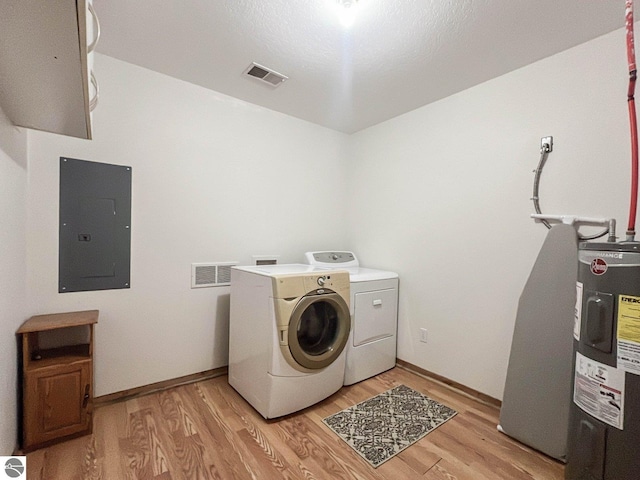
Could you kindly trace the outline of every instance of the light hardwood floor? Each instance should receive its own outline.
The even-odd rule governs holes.
[[[94,434],[30,453],[27,459],[29,480],[82,479],[224,479],[380,479],[475,480],[562,479],[564,468],[561,464],[514,441],[496,430],[499,413],[495,407],[485,405],[438,384],[397,367],[376,377],[342,389],[324,401],[301,412],[267,422],[229,386],[224,376],[97,408],[94,413]],[[375,470],[322,423],[323,418],[400,384],[404,384],[456,410],[459,414]]]

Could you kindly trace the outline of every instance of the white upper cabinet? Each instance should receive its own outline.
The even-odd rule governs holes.
[[[97,102],[97,83],[92,83],[91,79],[89,47],[96,42],[99,35],[99,27],[88,0],[1,0],[0,5],[0,106],[7,116],[16,125],[86,139],[92,139],[91,111]]]

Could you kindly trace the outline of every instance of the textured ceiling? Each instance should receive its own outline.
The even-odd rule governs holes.
[[[338,21],[333,0],[94,0],[103,31],[98,52],[256,104],[347,133],[355,132],[622,27],[624,23],[624,0],[359,0],[354,24],[347,29]],[[257,62],[289,77],[288,81],[276,88],[242,75],[251,62]]]

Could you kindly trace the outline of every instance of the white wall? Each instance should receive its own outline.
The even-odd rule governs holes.
[[[348,136],[259,107],[98,54],[94,67],[100,83],[100,101],[94,115],[94,140],[87,141],[39,132],[29,134],[29,169],[28,280],[31,314],[99,308],[100,318],[96,330],[96,396],[227,365],[229,287],[190,289],[190,263],[234,260],[250,264],[252,254],[279,254],[281,263],[299,262],[307,249],[343,248],[346,236],[344,205],[346,192],[343,153]],[[132,255],[131,289],[57,294],[59,162],[61,156],[133,167],[132,208]]]
[[[38,132],[29,133],[28,248],[28,279],[30,314],[96,308],[101,311],[96,350],[96,395],[100,395],[226,365],[228,289],[189,289],[190,262],[237,260],[248,263],[252,254],[281,254],[281,262],[298,262],[305,250],[349,247],[356,251],[365,265],[399,271],[401,283],[398,357],[500,399],[502,394],[518,298],[547,230],[529,219],[532,180],[541,136],[554,135],[555,147],[544,170],[541,193],[544,212],[617,217],[623,233],[627,209],[629,148],[626,106],[626,72],[623,31],[618,31],[364,131],[350,137],[103,56],[95,60],[102,98],[94,117],[95,140],[89,142]],[[133,166],[132,288],[128,290],[57,294],[58,160],[60,156]],[[420,327],[428,328],[429,343],[417,341]]]
[[[539,160],[540,137],[553,135],[555,143],[542,177],[541,204],[543,212],[618,218],[620,235],[624,236],[627,215],[630,154],[626,98],[626,74],[624,32],[620,30],[358,133],[352,137],[350,233],[349,245],[359,253],[363,264],[399,271],[400,287],[398,358],[498,398],[502,397],[518,299],[547,231],[530,219],[533,172]],[[428,343],[419,343],[419,328],[428,329]]]
[[[27,132],[12,125],[0,109],[0,217],[2,224],[0,231],[0,329],[2,333],[0,339],[0,455],[11,455],[17,443],[17,345],[14,333],[27,316],[26,277],[26,249],[25,245],[27,166]]]

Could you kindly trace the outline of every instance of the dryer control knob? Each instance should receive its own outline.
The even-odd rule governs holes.
[[[317,282],[319,286],[323,286],[324,285],[326,281],[326,277],[318,277]]]
[[[333,254],[331,257],[334,261],[338,259],[339,258],[337,254]]]

